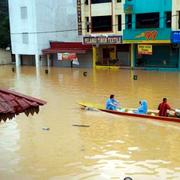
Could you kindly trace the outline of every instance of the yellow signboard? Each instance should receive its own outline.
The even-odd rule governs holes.
[[[152,55],[152,45],[147,45],[143,44],[145,45],[142,44],[140,45],[138,45],[138,54],[141,54]]]

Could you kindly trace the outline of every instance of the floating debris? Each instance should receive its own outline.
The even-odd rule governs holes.
[[[71,126],[83,127],[91,127],[88,125],[81,125],[75,124]]]
[[[99,111],[95,108],[91,107],[85,107],[84,109],[87,111]]]
[[[50,129],[51,128],[45,127],[43,127],[42,130],[49,131]]]
[[[12,68],[12,72],[15,72],[15,68],[13,66]]]
[[[138,78],[137,74],[136,76],[135,74],[133,77],[134,80],[137,80]]]
[[[83,76],[87,76],[87,72],[83,72]]]

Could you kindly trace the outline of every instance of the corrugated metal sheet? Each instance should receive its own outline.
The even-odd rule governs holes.
[[[32,97],[24,95],[20,93],[16,92],[10,90],[0,89],[0,123],[2,120],[5,121],[8,119],[11,119],[20,113],[24,113],[23,112],[28,116],[30,114],[38,113],[39,111],[39,106],[46,104],[46,102],[42,100]]]

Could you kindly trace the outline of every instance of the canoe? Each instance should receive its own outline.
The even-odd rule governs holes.
[[[180,118],[174,117],[166,117],[158,116],[157,114],[157,110],[152,110],[148,111],[148,114],[138,114],[127,112],[128,110],[132,111],[134,109],[132,108],[126,108],[124,111],[124,112],[108,110],[103,107],[103,106],[96,104],[81,102],[80,101],[79,105],[84,108],[97,110],[108,113],[122,116],[136,117],[141,118],[155,120],[163,121],[174,122],[180,123]]]

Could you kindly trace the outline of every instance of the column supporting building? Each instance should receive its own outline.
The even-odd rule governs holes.
[[[97,51],[96,46],[93,46],[93,68],[97,67],[96,66],[97,56]]]
[[[19,54],[15,54],[16,67],[20,66],[21,65],[20,56]]]
[[[40,66],[40,58],[39,54],[36,54],[35,56],[35,60],[36,68]]]
[[[134,45],[134,44],[131,44],[131,69],[133,69],[134,68],[135,60]]]
[[[47,65],[49,69],[50,66],[50,54],[47,54]]]

